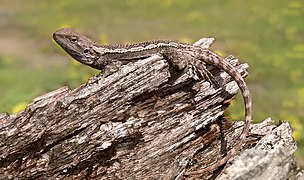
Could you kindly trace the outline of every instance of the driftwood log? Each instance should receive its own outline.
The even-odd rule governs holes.
[[[171,68],[167,61],[159,56],[152,57],[127,64],[117,72],[106,77],[102,73],[94,76],[85,84],[73,90],[64,87],[37,98],[22,112],[11,115],[3,113],[0,117],[0,179],[294,179],[303,177],[292,156],[296,148],[296,144],[291,136],[291,129],[287,121],[275,126],[270,118],[261,123],[252,125],[250,135],[239,156],[222,167],[214,171],[195,176],[182,176],[183,172],[196,170],[209,165],[221,159],[227,151],[236,144],[243,125],[242,121],[233,123],[225,119],[223,114],[233,96],[237,93],[238,87],[225,72],[213,67],[207,67],[215,77],[221,88],[216,89],[207,81],[198,78],[194,67],[188,67],[184,72],[178,72]],[[237,68],[243,76],[247,75],[248,64],[239,64],[237,59],[231,57],[226,59]]]

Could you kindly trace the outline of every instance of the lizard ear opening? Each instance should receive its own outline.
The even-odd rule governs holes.
[[[89,53],[89,49],[85,48],[87,49],[84,49],[84,53],[86,54]]]

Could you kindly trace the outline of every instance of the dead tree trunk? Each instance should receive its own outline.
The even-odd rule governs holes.
[[[234,123],[228,122],[223,116],[231,98],[237,93],[238,87],[227,74],[213,67],[208,67],[222,88],[216,89],[207,81],[197,79],[194,69],[190,67],[183,72],[178,72],[169,66],[167,61],[157,56],[127,64],[121,70],[107,77],[100,74],[90,79],[87,83],[73,90],[64,87],[37,98],[22,112],[12,115],[4,114],[0,115],[0,179],[7,179],[144,179],[172,179],[177,178],[202,179],[206,178],[241,179],[249,174],[252,178],[252,168],[258,172],[265,170],[260,166],[256,167],[257,163],[249,165],[251,154],[262,152],[259,157],[282,155],[277,152],[271,153],[277,143],[286,155],[286,159],[292,159],[291,156],[296,147],[291,135],[289,125],[283,122],[284,139],[281,133],[277,133],[273,141],[270,142],[264,139],[283,125],[277,127],[267,122],[252,126],[251,133],[244,148],[251,148],[252,152],[246,151],[230,166],[231,162],[218,170],[197,176],[181,176],[182,172],[198,169],[216,162],[231,148],[237,143],[239,135],[242,129],[242,122]],[[238,60],[234,58],[229,58],[230,63],[240,70],[245,77],[247,64],[238,64]],[[286,160],[293,169],[282,173],[281,178],[291,174],[296,178],[296,167],[293,162]],[[243,164],[247,170],[238,171]],[[220,172],[230,171],[233,174],[225,173]],[[265,167],[267,162],[263,160]]]

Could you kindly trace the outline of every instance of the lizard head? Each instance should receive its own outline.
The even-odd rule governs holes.
[[[94,42],[88,38],[76,32],[74,29],[70,28],[64,28],[56,31],[53,35],[53,39],[70,55],[75,59],[80,62],[87,65],[92,65],[100,56],[100,54],[94,50],[92,46],[96,45],[97,46],[95,42]]]

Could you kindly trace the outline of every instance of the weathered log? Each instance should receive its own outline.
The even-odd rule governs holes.
[[[231,148],[237,143],[242,127],[242,123],[231,123],[223,117],[224,111],[229,104],[229,100],[237,93],[238,87],[227,74],[214,67],[208,67],[222,88],[215,89],[213,85],[206,81],[199,79],[194,68],[189,66],[184,72],[176,72],[161,56],[154,56],[150,58],[130,63],[117,72],[106,77],[102,73],[92,77],[87,83],[73,90],[64,87],[37,98],[23,111],[14,115],[2,114],[0,118],[0,179],[7,179],[87,179],[170,179],[179,178],[200,179],[207,178],[242,179],[252,173],[251,169],[242,170],[243,176],[236,176],[240,173],[236,170],[229,170],[234,166],[238,167],[238,162],[249,162],[247,156],[255,153],[264,152],[256,156],[277,155],[266,148],[262,151],[262,147],[275,142],[268,142],[263,145],[263,138],[282,126],[276,126],[264,123],[252,126],[250,135],[244,149],[253,148],[258,150],[246,151],[237,158],[218,170],[197,176],[182,177],[183,172],[198,169],[209,165],[220,159]],[[246,77],[248,64],[239,64],[237,59],[231,57],[227,59]],[[289,125],[285,125],[289,133],[287,147],[292,146],[287,154],[290,159],[296,145],[290,135]]]
[[[252,179],[275,180],[298,179],[304,179],[303,171],[299,169],[293,155],[297,147],[295,142],[291,135],[292,131],[289,124],[286,122],[282,122],[280,125],[276,126],[271,118],[269,118],[258,124],[253,125],[251,129],[250,136],[251,141],[254,142],[254,147],[249,149],[242,152],[239,157],[235,158],[232,165],[227,168],[222,176],[218,178],[219,180],[236,179]]]

